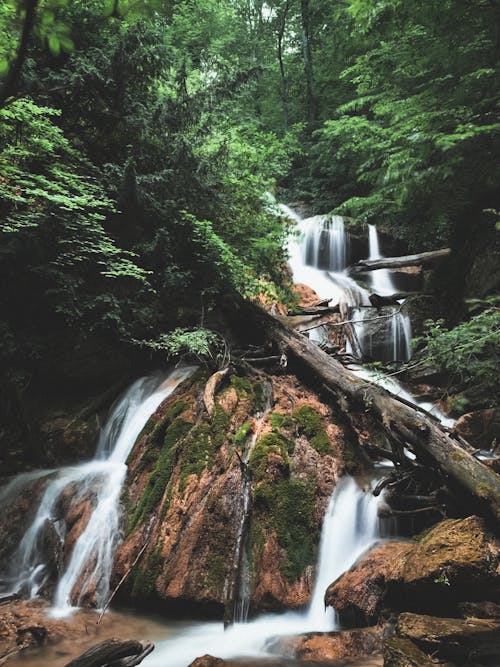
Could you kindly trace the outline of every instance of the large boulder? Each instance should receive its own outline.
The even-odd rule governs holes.
[[[373,622],[386,611],[419,611],[448,614],[457,613],[459,603],[485,600],[498,601],[500,594],[499,558],[500,554],[500,542],[486,531],[483,521],[477,517],[472,516],[464,519],[442,521],[413,543],[393,542],[377,546],[328,588],[326,594],[326,603],[335,607],[340,614],[357,622],[361,619]]]
[[[374,623],[381,614],[386,598],[386,592],[388,581],[395,581],[400,577],[405,559],[415,546],[410,542],[398,542],[394,541],[379,545],[374,548],[352,568],[341,576],[338,580],[329,586],[325,595],[325,604],[334,607],[339,614],[343,624],[354,625],[360,625]]]
[[[283,638],[277,641],[273,648],[288,657],[308,663],[335,663],[360,658],[364,656],[370,656],[379,655],[382,650],[384,629],[380,627],[340,631],[342,632],[317,632]]]
[[[117,550],[111,587],[119,583],[144,547],[143,554],[118,594],[139,604],[155,604],[177,614],[232,617],[233,592],[239,589],[242,548],[246,548],[250,566],[247,574],[251,611],[301,608],[308,603],[314,583],[314,568],[323,516],[337,478],[344,469],[345,453],[353,437],[324,402],[293,376],[269,374],[267,382],[272,384],[272,406],[264,403],[270,387],[260,379],[236,376],[227,377],[216,392],[214,413],[210,418],[201,401],[207,377],[193,376],[158,408],[138,439],[128,461],[128,477],[122,500],[128,512],[125,538]],[[242,542],[242,529],[249,538]]]
[[[499,664],[498,661],[490,662],[495,659],[500,660],[500,619],[482,619],[472,618],[464,619],[436,617],[410,613],[403,613],[398,618],[396,631],[399,636],[414,642],[429,653],[438,653],[439,657],[452,659],[460,664],[476,664],[476,660],[480,658],[487,658],[490,664]]]

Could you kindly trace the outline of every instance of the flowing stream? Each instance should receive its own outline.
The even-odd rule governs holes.
[[[139,434],[149,418],[163,400],[193,371],[193,367],[180,367],[161,380],[157,377],[142,378],[134,383],[117,403],[102,431],[94,460],[77,466],[64,467],[54,471],[27,473],[13,480],[0,495],[8,499],[25,490],[31,481],[46,477],[46,485],[34,517],[12,558],[9,570],[2,578],[7,588],[6,594],[18,592],[25,597],[33,598],[37,596],[53,574],[45,545],[49,531],[62,553],[67,531],[66,518],[71,511],[89,504],[87,523],[74,545],[65,565],[60,565],[53,600],[53,615],[63,616],[90,596],[96,607],[102,607],[107,601],[114,554],[120,539],[120,522],[119,499],[126,472],[126,460]],[[69,506],[64,513],[60,507],[69,501]]]

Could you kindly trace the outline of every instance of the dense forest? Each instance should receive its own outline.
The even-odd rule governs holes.
[[[245,295],[265,294],[271,299],[289,299],[283,245],[288,225],[264,193],[285,190],[288,200],[306,200],[316,212],[334,211],[376,224],[418,251],[451,244],[456,253],[440,285],[446,322],[431,327],[431,355],[461,375],[472,353],[471,375],[492,376],[476,364],[493,353],[499,323],[495,297],[499,276],[494,249],[498,205],[498,97],[499,5],[493,0],[412,3],[403,0],[334,2],[315,0],[199,2],[15,1],[2,2],[1,21],[1,254],[2,359],[3,379],[21,387],[67,343],[74,349],[91,338],[110,345],[145,346],[171,354],[191,348],[206,350],[214,341],[199,321],[221,293],[232,288]],[[465,350],[458,358],[448,352],[458,338]],[[447,334],[444,328],[466,317],[466,324]],[[463,298],[484,299],[467,310]]]
[[[149,370],[181,361],[201,364],[205,376],[224,371],[242,343],[242,330],[269,330],[279,342],[274,349],[255,347],[256,366],[271,358],[286,366],[285,345],[312,359],[308,372],[319,373],[318,392],[333,391],[319,357],[257,314],[259,304],[275,315],[305,313],[289,269],[289,238],[297,236],[293,221],[279,204],[291,204],[307,216],[341,216],[355,239],[375,225],[393,256],[451,249],[431,270],[422,272],[419,293],[408,300],[414,331],[411,358],[367,359],[373,370],[411,379],[414,368],[427,370],[425,391],[453,416],[498,408],[500,339],[500,69],[500,0],[1,0],[0,11],[0,457],[6,475],[74,460],[75,456],[53,448],[43,422],[56,405],[96,438],[88,417],[110,405],[127,382]],[[324,455],[336,436],[324,424],[335,419],[344,440],[363,439],[364,417],[352,426],[321,403],[313,416],[300,402],[305,397],[316,408],[316,398],[293,383],[298,408],[274,418],[262,440],[252,421],[232,419],[215,403],[210,426],[186,408],[197,392],[181,384],[182,398],[142,431],[143,462],[130,464],[138,479],[154,463],[143,497],[134,486],[127,501],[134,508],[126,539],[142,524],[162,495],[179,459],[143,454],[170,437],[209,443],[178,471],[178,491],[184,493],[189,477],[215,465],[225,430],[241,448],[255,430],[248,461],[238,456],[245,483],[253,479],[254,513],[268,532],[270,520],[288,559],[281,567],[282,580],[295,585],[316,559],[321,513],[332,489],[319,476],[312,481],[291,477],[294,437],[308,438],[308,456]],[[236,404],[265,421],[265,380],[232,378]],[[304,596],[296,592],[255,602],[255,609],[288,609]],[[265,479],[269,452],[282,460],[274,491]],[[412,496],[434,500],[439,480],[416,484]],[[215,595],[200,595],[211,613],[226,604]],[[212,573],[214,545],[206,534],[212,560],[199,560],[199,571]],[[146,578],[146,565],[130,588],[132,599]],[[277,403],[287,395],[279,377],[273,379]],[[498,500],[480,491],[475,494],[498,509]],[[299,547],[284,522],[298,525]],[[344,448],[345,470],[357,469]],[[117,562],[136,567],[124,550]],[[91,436],[86,432],[75,436],[76,447]],[[408,465],[401,445],[396,464]],[[454,501],[450,517],[464,518]],[[385,429],[388,417],[380,407],[379,421]],[[329,306],[317,301],[308,314]],[[378,400],[367,395],[367,413]],[[370,447],[387,452],[375,437]],[[154,480],[154,471],[162,473],[163,487]],[[430,466],[428,451],[417,463]],[[243,359],[235,374],[249,371]],[[433,579],[446,583],[447,569]],[[219,377],[210,388],[217,394]]]

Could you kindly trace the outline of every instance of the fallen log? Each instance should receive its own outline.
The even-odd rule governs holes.
[[[134,667],[142,662],[142,660],[154,650],[154,646],[151,642],[130,640],[126,641],[122,641],[114,639],[110,639],[102,642],[89,649],[65,665],[65,667],[105,667],[111,664],[115,667]]]
[[[430,264],[445,258],[451,253],[451,248],[445,248],[439,250],[420,253],[406,256],[379,258],[375,259],[366,259],[360,260],[351,268],[356,272],[360,272],[371,271],[379,269],[394,269],[412,266],[422,266]]]
[[[415,293],[403,292],[398,292],[391,295],[380,295],[373,293],[369,295],[369,301],[373,307],[378,308],[389,305],[398,305],[399,300],[405,299],[411,296],[415,296]]]
[[[363,412],[371,416],[387,434],[391,442],[397,447],[406,446],[426,460],[431,459],[436,466],[475,498],[485,511],[500,521],[500,475],[478,460],[443,428],[438,421],[382,388],[353,375],[341,364],[304,336],[288,327],[256,305],[248,301],[239,301],[239,308],[232,313],[243,323],[252,320],[268,339],[276,344],[280,352],[297,361],[319,380],[318,384],[323,385],[334,395],[339,404],[349,411]]]
[[[341,305],[337,304],[333,306],[320,306],[300,307],[299,309],[288,311],[288,316],[313,315],[322,315],[327,314],[340,313],[340,306]]]

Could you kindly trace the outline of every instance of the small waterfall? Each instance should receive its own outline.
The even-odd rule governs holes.
[[[290,207],[280,206],[284,213],[296,223],[299,236],[292,236],[288,244],[289,262],[295,282],[306,284],[314,290],[321,299],[328,298],[330,302],[339,304],[342,319],[353,319],[346,350],[361,358],[367,358],[384,362],[407,361],[411,355],[411,324],[408,315],[403,312],[400,305],[383,307],[380,312],[371,307],[368,291],[356,283],[345,271],[348,257],[348,236],[345,232],[343,220],[340,216],[316,216],[302,220]],[[371,278],[373,290],[381,294],[393,294],[395,289],[389,271],[382,269],[372,272]],[[381,257],[377,230],[374,225],[369,225],[369,256],[373,259]],[[320,345],[328,340],[327,325],[310,331],[309,337]]]
[[[338,272],[343,271],[347,265],[348,239],[344,227],[344,222],[342,216],[315,216],[307,220],[307,229],[304,248],[304,264],[323,270]]]
[[[386,269],[380,269],[371,272],[371,283],[374,291],[378,294],[390,294],[394,292],[394,287],[390,272]],[[379,247],[378,233],[375,225],[368,225],[369,233],[369,259],[377,259],[382,258]]]
[[[250,502],[251,498],[252,484],[247,467],[251,454],[260,436],[263,425],[272,407],[273,399],[273,389],[270,382],[265,382],[263,386],[264,402],[263,407],[258,417],[252,437],[243,457],[242,473],[243,477],[242,502],[241,518],[237,534],[234,561],[234,584],[230,599],[233,605],[233,615],[232,619],[234,623],[243,623],[247,621],[250,603],[250,559],[249,555],[246,530],[248,526]]]
[[[48,581],[52,571],[44,547],[48,527],[58,539],[62,552],[67,530],[65,517],[80,505],[87,505],[88,518],[84,529],[76,541],[56,586],[54,601],[55,609],[62,615],[74,604],[81,604],[88,595],[99,608],[105,603],[109,593],[109,583],[115,551],[120,539],[120,521],[119,502],[122,485],[126,474],[125,462],[136,440],[147,420],[165,398],[193,371],[193,367],[184,367],[175,370],[160,384],[156,378],[144,378],[135,382],[116,405],[102,431],[95,460],[77,466],[62,468],[49,475],[45,489],[34,518],[19,545],[6,578],[13,590],[29,597],[36,597]],[[69,503],[63,512],[62,506]]]
[[[321,536],[316,581],[307,616],[308,624],[317,631],[329,631],[335,626],[335,611],[329,607],[325,612],[324,598],[327,587],[352,565],[362,553],[368,549],[380,536],[377,512],[378,508],[378,499],[373,496],[370,485],[362,489],[353,477],[344,477],[338,483],[330,500],[323,524]]]

